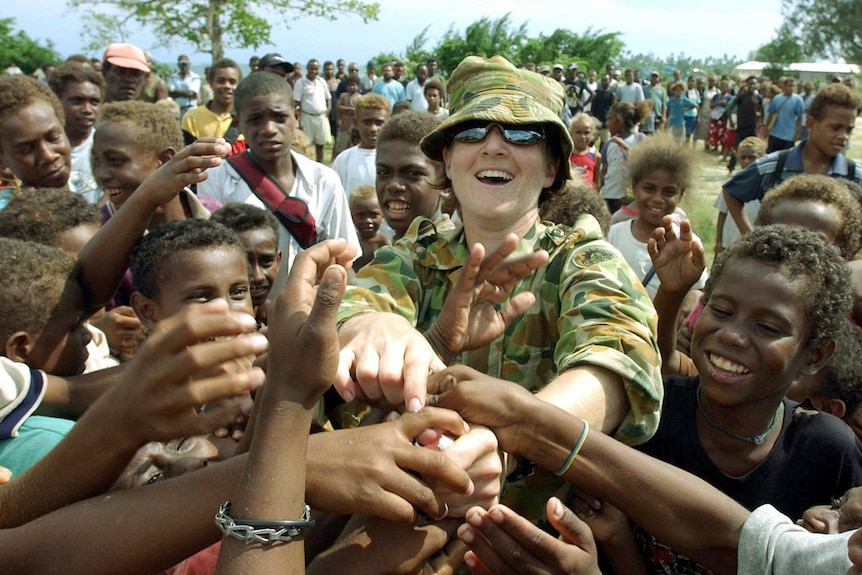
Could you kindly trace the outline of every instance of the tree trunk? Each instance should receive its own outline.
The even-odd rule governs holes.
[[[210,39],[210,51],[213,63],[224,58],[224,50],[222,38],[223,30],[220,22],[220,18],[223,0],[209,0],[207,19],[207,33]]]

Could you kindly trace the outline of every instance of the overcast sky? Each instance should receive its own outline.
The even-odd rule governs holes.
[[[651,52],[661,57],[682,52],[695,57],[730,55],[745,59],[751,51],[770,40],[781,21],[781,0],[761,0],[731,4],[704,0],[649,0],[579,0],[573,3],[554,0],[435,0],[431,2],[420,0],[380,0],[380,20],[364,24],[357,16],[342,17],[334,22],[313,18],[302,18],[291,22],[289,30],[278,16],[273,16],[273,45],[262,47],[255,52],[280,51],[286,59],[303,62],[311,58],[322,60],[342,58],[363,62],[381,52],[403,53],[406,46],[429,24],[427,49],[431,49],[452,25],[461,32],[471,23],[483,17],[496,19],[511,11],[511,20],[516,26],[527,21],[530,35],[549,34],[559,27],[582,33],[587,28],[620,32],[628,50],[634,53]],[[65,0],[3,0],[0,17],[14,17],[18,27],[36,39],[51,39],[60,53],[64,55],[82,51],[80,12],[68,10]],[[208,63],[208,55],[193,53],[190,46],[180,43],[167,47],[158,44],[150,33],[142,30],[126,40],[151,51],[157,61],[173,62],[179,53],[188,53],[193,63]],[[228,48],[225,54],[244,63],[254,51]],[[561,11],[559,6],[578,6]]]

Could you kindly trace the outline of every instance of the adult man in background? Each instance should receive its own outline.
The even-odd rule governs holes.
[[[150,67],[142,50],[134,45],[126,43],[110,43],[103,54],[103,74],[105,81],[105,102],[124,101],[136,99],[146,78],[150,71]]]
[[[169,95],[178,105],[180,109],[180,118],[189,110],[197,107],[199,94],[201,87],[201,79],[199,75],[191,70],[189,57],[185,55],[180,55],[177,63],[178,71],[170,76],[168,80],[168,91]]]

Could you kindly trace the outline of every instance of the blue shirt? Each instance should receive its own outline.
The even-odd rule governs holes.
[[[382,95],[387,98],[390,104],[390,112],[397,101],[404,100],[406,99],[406,92],[404,86],[398,81],[393,79],[388,82],[386,82],[380,78],[374,85],[371,91],[373,93]]]
[[[777,118],[770,135],[776,138],[787,141],[792,141],[795,139],[797,118],[802,118],[804,114],[804,103],[801,97],[797,94],[792,94],[788,97],[783,94],[779,94],[771,100],[767,110],[768,115],[777,114]]]
[[[680,126],[684,125],[684,114],[686,107],[691,106],[697,107],[697,102],[685,96],[680,96],[679,100],[673,97],[669,98],[667,102],[668,114],[667,126]]]
[[[775,174],[780,152],[774,152],[758,159],[744,169],[736,173],[725,182],[724,187],[733,197],[743,202],[762,198],[768,190],[793,176],[805,173],[802,158],[802,148],[806,142],[802,142],[790,149],[781,174]],[[849,164],[843,155],[839,154],[834,157],[826,175],[834,177],[847,177]],[[862,186],[862,173],[857,163],[852,179]]]

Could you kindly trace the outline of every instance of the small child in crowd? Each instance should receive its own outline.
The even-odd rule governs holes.
[[[357,271],[371,260],[377,248],[390,244],[389,238],[379,231],[383,218],[375,186],[365,185],[358,187],[351,191],[349,200],[351,215],[359,237],[362,249],[363,255],[354,262],[353,269]]]
[[[627,165],[639,216],[634,219],[613,224],[607,235],[607,240],[618,249],[641,280],[650,296],[654,300],[661,281],[656,275],[646,245],[656,229],[661,227],[664,217],[673,214],[693,176],[696,160],[691,150],[678,144],[671,135],[659,134],[648,139],[632,151]],[[706,279],[705,273],[692,289],[702,289]]]
[[[122,207],[131,195],[147,177],[176,154],[184,145],[182,131],[178,123],[164,108],[141,101],[127,101],[106,104],[100,108],[99,121],[94,138],[92,161],[94,176],[109,198],[102,208],[106,220]],[[187,188],[156,211],[149,225],[150,230],[167,221],[190,218],[208,218],[212,209],[221,205],[209,199],[202,199]]]
[[[719,194],[715,202],[715,206],[718,211],[716,229],[715,252],[720,253],[726,247],[730,245],[740,237],[740,232],[732,218],[728,217],[728,209],[723,194]],[[751,136],[741,141],[736,153],[741,169],[745,168],[766,153],[766,146],[763,140],[755,136]],[[754,200],[747,203],[745,207],[751,221],[755,219],[760,208],[760,200]]]
[[[448,109],[441,107],[444,95],[444,91],[442,83],[436,78],[431,78],[426,81],[424,88],[424,92],[425,98],[428,103],[428,107],[427,112],[435,116],[436,119],[441,122],[449,117],[449,113]]]
[[[678,143],[687,143],[690,137],[688,130],[686,113],[695,110],[695,113],[693,117],[695,122],[697,117],[697,101],[683,95],[685,91],[685,86],[680,80],[671,85],[671,95],[668,99],[668,120],[667,125],[670,129],[673,136]]]
[[[15,239],[31,241],[59,248],[75,257],[90,239],[98,232],[102,217],[98,208],[80,195],[63,189],[46,189],[26,190],[11,200],[8,206],[0,212],[0,236]],[[118,360],[111,355],[113,349],[117,357],[130,358],[142,337],[141,324],[130,307],[115,307],[109,312],[100,310],[84,324],[90,335],[85,373],[118,365]]]
[[[850,322],[846,322],[836,335],[836,351],[821,371],[812,375],[803,375],[796,379],[787,391],[787,397],[792,400],[801,403],[807,400],[817,409],[841,419],[851,428],[858,438],[862,440],[862,362],[862,329]]]
[[[594,118],[582,112],[575,115],[570,122],[570,131],[574,145],[570,160],[573,174],[579,171],[587,182],[596,190],[602,188],[601,169],[595,170],[602,165],[602,155],[593,145],[597,135]]]
[[[609,211],[613,214],[620,209],[622,202],[626,196],[628,178],[626,164],[630,150],[647,137],[637,131],[636,127],[641,120],[636,107],[630,103],[618,102],[609,109],[607,121],[611,139],[602,150],[603,165],[601,194],[607,203]]]
[[[360,97],[359,90],[360,79],[357,75],[351,74],[346,79],[347,91],[340,95],[336,104],[338,124],[338,128],[336,140],[333,150],[332,162],[334,162],[337,156],[344,150],[351,146],[351,132],[354,126],[356,100]]]
[[[89,202],[94,204],[98,202],[102,193],[93,177],[90,161],[90,152],[92,147],[94,128],[98,110],[104,98],[104,80],[101,74],[88,65],[72,62],[65,62],[54,70],[49,77],[49,85],[60,101],[65,117],[64,129],[71,146],[71,161],[70,185],[78,193],[84,195]]]
[[[345,191],[354,189],[362,185],[373,185],[375,180],[375,167],[376,149],[380,130],[390,118],[390,106],[385,97],[378,94],[365,94],[356,101],[355,110],[354,126],[359,130],[360,140],[358,145],[347,149],[340,153],[333,163],[332,167],[338,175]]]
[[[253,315],[253,310],[245,246],[234,232],[222,224],[207,220],[191,219],[174,221],[159,227],[139,240],[130,254],[130,269],[137,289],[132,298],[133,307],[145,326],[151,330],[160,321],[178,312],[186,306],[202,304],[215,299],[225,299],[232,310]]]
[[[266,324],[270,295],[281,261],[281,253],[278,249],[279,230],[277,221],[271,213],[263,209],[248,204],[230,203],[213,213],[211,220],[222,224],[234,231],[245,246],[249,269],[249,285],[256,318],[259,324]]]

